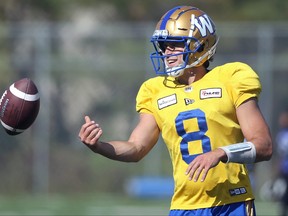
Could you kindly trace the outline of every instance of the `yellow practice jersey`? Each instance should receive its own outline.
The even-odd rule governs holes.
[[[141,113],[148,113],[154,116],[161,131],[163,139],[167,146],[172,161],[175,186],[174,193],[171,204],[171,209],[192,209],[205,208],[254,199],[247,170],[245,165],[234,163],[220,163],[209,171],[205,181],[201,182],[189,181],[185,172],[189,163],[198,155],[215,149],[222,146],[243,142],[244,138],[236,115],[236,108],[242,103],[250,98],[258,97],[261,90],[261,86],[258,75],[247,65],[239,62],[225,64],[215,68],[209,72],[201,79],[189,85],[180,85],[173,77],[158,77],[152,78],[143,83],[138,93],[137,98],[136,110]]]

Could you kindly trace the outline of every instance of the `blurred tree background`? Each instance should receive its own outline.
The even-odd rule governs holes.
[[[242,49],[245,61],[255,62],[255,52],[259,52],[259,47],[252,50],[255,45],[250,39],[242,40],[233,36],[233,32],[242,32],[241,28],[243,23],[278,25],[277,32],[280,43],[271,49],[281,54],[280,70],[268,76],[273,79],[273,94],[264,104],[270,114],[268,118],[273,134],[277,129],[277,112],[287,104],[287,85],[277,85],[277,81],[287,82],[287,65],[282,66],[287,60],[288,53],[286,32],[282,33],[283,23],[288,25],[288,0],[282,0],[206,0],[185,1],[165,0],[47,0],[0,0],[0,88],[1,92],[17,79],[28,76],[34,79],[39,88],[41,96],[41,111],[33,127],[18,136],[10,137],[2,130],[0,136],[0,173],[1,177],[0,194],[33,193],[63,193],[103,191],[122,193],[125,182],[129,177],[137,175],[171,175],[171,168],[167,152],[162,142],[149,157],[136,165],[115,162],[95,155],[78,141],[78,131],[84,120],[84,115],[88,114],[101,123],[105,131],[104,139],[126,139],[137,120],[135,109],[135,96],[142,82],[149,76],[154,76],[154,71],[150,68],[149,55],[151,48],[149,38],[157,21],[167,10],[177,5],[193,4],[209,14],[220,28],[232,34],[230,40],[225,40],[227,49],[226,59],[230,58],[235,49]],[[263,47],[270,46],[264,39]],[[254,31],[253,26],[243,30]],[[225,50],[220,49],[219,53],[225,54]],[[252,39],[257,40],[253,33]]]

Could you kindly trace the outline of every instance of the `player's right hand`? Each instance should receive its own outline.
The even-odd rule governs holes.
[[[85,122],[82,126],[78,135],[80,139],[84,144],[89,146],[91,147],[94,145],[96,145],[103,132],[99,124],[95,123],[95,121],[91,121],[90,117],[89,116],[85,116]]]

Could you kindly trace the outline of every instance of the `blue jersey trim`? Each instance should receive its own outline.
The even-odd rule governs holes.
[[[171,15],[177,10],[180,8],[182,8],[178,6],[174,8],[167,12],[167,13],[163,19],[163,20],[160,26],[160,30],[164,30],[166,29],[166,25],[168,21],[169,20]]]

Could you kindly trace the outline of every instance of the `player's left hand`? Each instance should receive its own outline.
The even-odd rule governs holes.
[[[198,156],[189,164],[185,174],[188,175],[189,180],[195,180],[193,181],[197,182],[201,175],[201,179],[199,179],[203,182],[205,179],[207,175],[209,170],[214,167],[218,165],[221,160],[225,159],[225,157],[227,157],[225,152],[221,149],[216,149],[212,151],[207,153],[202,154]]]

